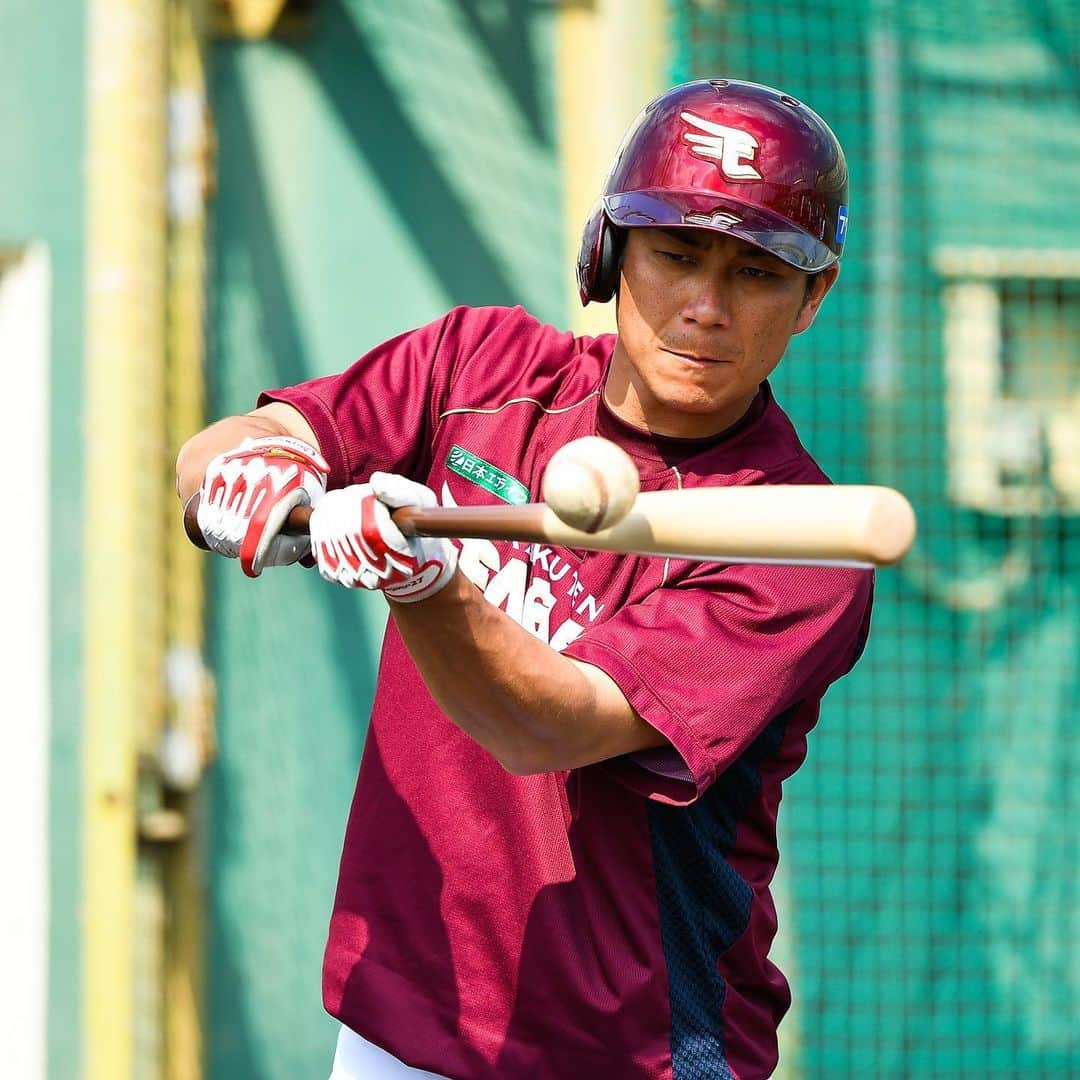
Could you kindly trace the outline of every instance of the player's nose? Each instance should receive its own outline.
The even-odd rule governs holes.
[[[702,326],[712,327],[729,325],[731,318],[730,289],[722,275],[702,273],[696,276],[689,284],[688,293],[681,312],[684,319]]]

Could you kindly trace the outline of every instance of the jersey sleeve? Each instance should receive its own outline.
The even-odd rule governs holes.
[[[456,308],[440,319],[378,345],[340,373],[288,387],[262,391],[257,402],[260,406],[277,400],[295,407],[312,427],[330,469],[329,487],[336,488],[363,481],[375,470],[390,471],[424,481],[430,468],[430,444],[456,372],[484,339],[508,314],[504,308]]]
[[[832,682],[853,667],[867,636],[873,577],[870,571],[818,567],[733,565],[696,580],[692,575],[682,586],[659,588],[638,604],[628,606],[569,645],[563,654],[596,666],[611,676],[639,715],[668,739],[675,753],[630,755],[604,763],[627,785],[649,797],[676,804],[692,803],[737,759],[773,720],[798,703],[817,701]]]

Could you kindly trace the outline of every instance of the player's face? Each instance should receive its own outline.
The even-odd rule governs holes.
[[[622,419],[665,435],[704,438],[734,424],[748,408],[759,385],[776,368],[792,335],[808,328],[839,270],[834,265],[814,279],[808,294],[806,275],[765,252],[734,237],[705,230],[641,228],[629,230],[622,269],[617,315],[619,336],[605,393],[608,403]]]

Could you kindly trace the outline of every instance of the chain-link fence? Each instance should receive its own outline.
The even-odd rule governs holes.
[[[1080,8],[1064,1],[822,3],[700,2],[671,4],[675,78],[734,76],[779,86],[823,114],[845,145],[852,182],[849,240],[840,281],[812,332],[795,341],[773,384],[809,446],[835,480],[893,483],[913,498],[922,536],[903,568],[881,573],[872,645],[854,674],[828,696],[806,767],[790,782],[783,817],[781,916],[796,1005],[785,1032],[786,1075],[813,1077],[1060,1077],[1080,1075],[1080,679],[1080,222]]]

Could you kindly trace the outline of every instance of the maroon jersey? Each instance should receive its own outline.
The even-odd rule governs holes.
[[[707,564],[511,542],[463,541],[459,565],[486,597],[550,646],[607,671],[642,717],[666,736],[672,746],[557,774],[513,776],[438,710],[390,621],[385,639],[371,723],[346,834],[324,968],[324,998],[331,1015],[411,1065],[463,1080],[764,1077],[776,1066],[776,1027],[791,1001],[786,981],[766,957],[777,926],[769,886],[776,864],[776,819],[782,781],[799,766],[826,687],[853,665],[867,633],[872,574],[839,568]],[[540,324],[520,309],[456,309],[438,322],[380,345],[341,374],[262,395],[294,405],[313,426],[336,487],[363,481],[374,470],[398,472],[430,485],[444,504],[472,505],[535,500],[546,463],[559,446],[589,433],[623,445],[639,466],[643,491],[712,485],[827,482],[764,384],[747,417],[723,435],[699,441],[659,437],[624,424],[603,404],[602,389],[615,338],[577,338]]]

